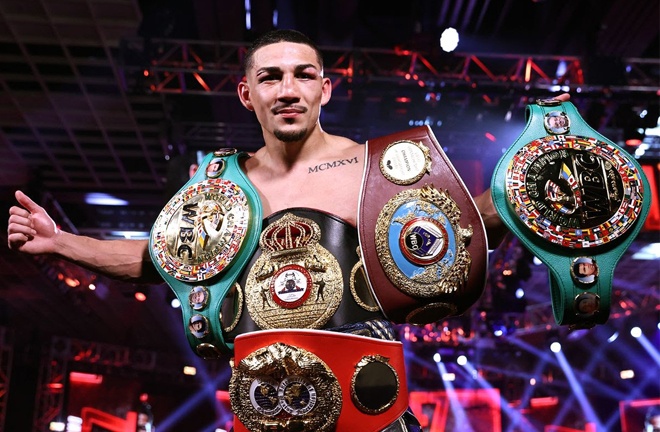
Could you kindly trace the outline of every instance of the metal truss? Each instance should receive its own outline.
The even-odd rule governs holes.
[[[580,57],[566,56],[475,53],[428,53],[399,49],[389,50],[382,49],[322,47],[325,59],[325,72],[333,81],[334,89],[344,90],[349,98],[355,85],[375,85],[385,83],[434,89],[438,85],[471,88],[523,89],[527,91],[533,88],[547,90],[559,85],[588,92],[604,90],[649,93],[656,93],[659,86],[656,68],[660,65],[660,59],[625,58],[613,65],[614,75],[624,77],[625,83],[615,82],[611,84],[590,83],[585,75],[585,63]],[[119,64],[125,91],[170,94],[200,94],[235,97],[236,84],[243,78],[241,63],[247,47],[238,43],[206,41],[131,38],[121,40]]]
[[[7,415],[8,398],[10,387],[10,380],[12,369],[13,340],[12,333],[7,329],[0,326],[0,430],[5,430],[5,426]]]
[[[33,432],[40,432],[49,430],[49,424],[56,420],[63,421],[62,416],[64,408],[64,395],[68,382],[67,377],[73,363],[84,363],[105,366],[130,368],[134,370],[153,370],[155,363],[156,354],[145,350],[132,350],[128,348],[94,342],[90,342],[58,337],[53,337],[50,347],[42,359],[37,387],[35,415],[33,425]]]

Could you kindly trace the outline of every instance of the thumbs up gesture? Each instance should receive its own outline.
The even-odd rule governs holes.
[[[56,245],[55,240],[60,231],[53,220],[43,208],[36,203],[21,191],[16,191],[15,196],[17,201],[20,206],[12,206],[9,211],[8,232],[8,245],[10,249],[32,254],[36,254],[51,253],[55,252]]]

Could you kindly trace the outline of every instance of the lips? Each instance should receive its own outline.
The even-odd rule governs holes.
[[[299,106],[288,106],[284,107],[276,107],[272,109],[273,113],[277,115],[292,115],[301,114],[307,112],[307,108]]]

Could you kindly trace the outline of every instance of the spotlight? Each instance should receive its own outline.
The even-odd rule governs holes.
[[[621,370],[620,373],[620,378],[624,380],[626,379],[630,379],[634,378],[635,375],[633,370]]]
[[[182,305],[181,304],[178,298],[175,298],[171,300],[170,304],[172,308],[178,308]]]
[[[608,343],[612,343],[613,342],[617,339],[619,335],[618,331],[615,331],[607,340]]]
[[[440,39],[440,45],[442,49],[446,52],[452,52],[457,47],[459,40],[459,35],[456,29],[449,27],[442,32]]]
[[[49,426],[49,430],[58,432],[61,431],[65,431],[65,423],[61,422],[50,422]]]
[[[631,328],[630,333],[634,338],[638,338],[642,336],[642,331],[640,327],[634,326],[636,327]]]
[[[464,355],[459,355],[457,358],[457,364],[463,366],[466,364],[467,364],[467,357]]]
[[[147,298],[147,297],[146,293],[138,289],[138,290],[135,291],[134,296],[136,300],[140,302],[144,302]]]
[[[558,342],[553,342],[550,346],[550,350],[555,353],[559,353],[560,352],[562,348],[560,343]]]
[[[433,356],[433,360],[437,363],[439,363],[441,360],[441,355],[439,353],[435,353]]]

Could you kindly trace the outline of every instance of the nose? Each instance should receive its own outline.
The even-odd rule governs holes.
[[[289,99],[297,99],[298,97],[296,82],[295,77],[291,74],[285,74],[281,79],[278,97],[281,99],[291,100]]]

